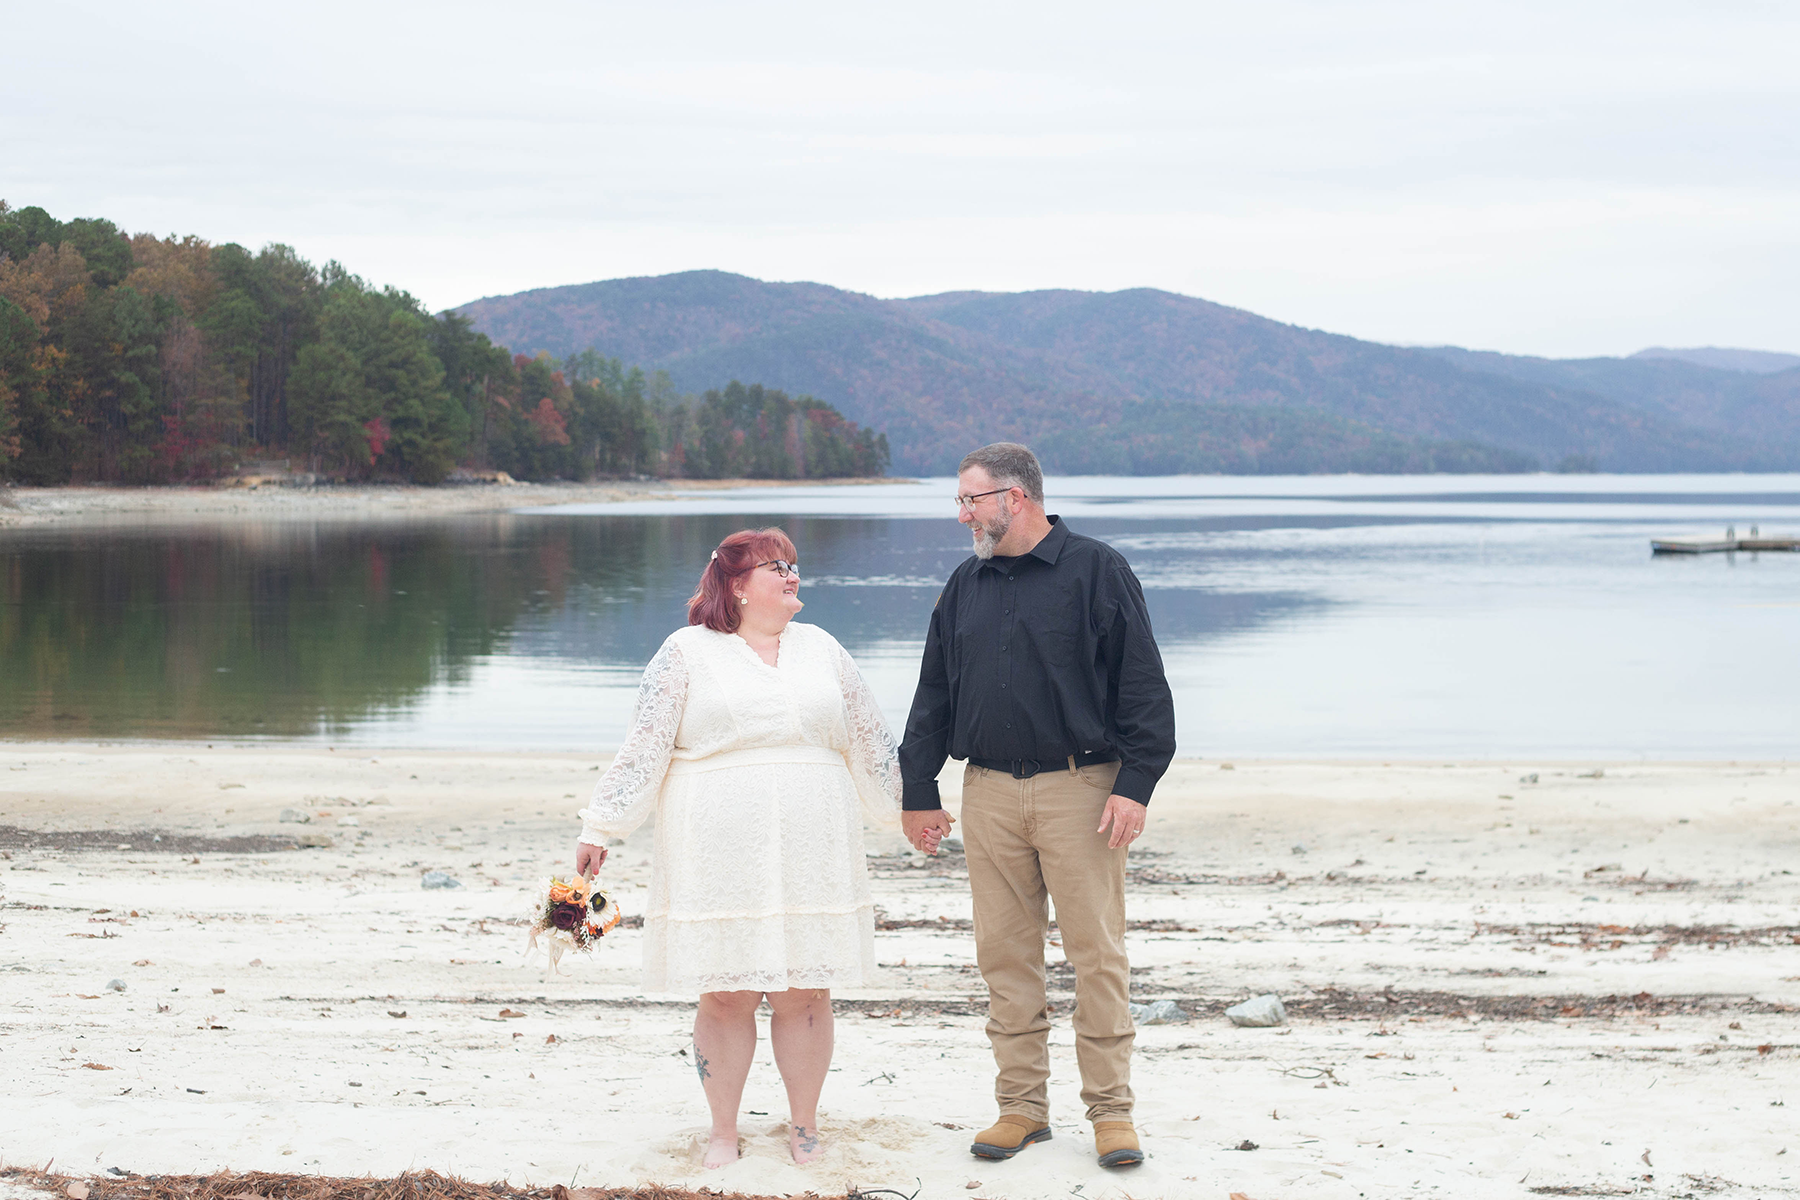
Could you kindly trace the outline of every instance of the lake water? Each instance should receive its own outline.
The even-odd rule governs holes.
[[[1800,476],[1259,477],[1067,478],[1049,480],[1050,510],[1124,551],[1142,579],[1175,692],[1181,753],[1209,757],[1786,759],[1794,756],[1800,659],[1800,553],[1652,558],[1651,535],[1737,528],[1800,534]],[[951,504],[953,479],[889,485],[732,489],[640,502],[400,524],[282,522],[185,528],[79,527],[0,531],[0,735],[16,738],[289,738],[369,746],[610,749],[622,738],[641,665],[676,624],[711,546],[745,524],[782,524],[797,540],[807,619],[830,629],[857,657],[897,729],[905,718],[927,617],[943,578],[969,551]]]

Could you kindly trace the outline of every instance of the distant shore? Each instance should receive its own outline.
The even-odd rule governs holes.
[[[382,520],[499,512],[525,507],[622,502],[689,492],[730,489],[912,482],[904,477],[774,480],[744,479],[702,480],[686,479],[614,480],[586,483],[463,483],[430,487],[407,484],[365,484],[305,486],[220,484],[182,487],[125,487],[108,485],[0,488],[0,529],[81,523],[131,523],[152,524],[287,519]]]

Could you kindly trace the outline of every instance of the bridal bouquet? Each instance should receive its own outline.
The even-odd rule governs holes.
[[[561,956],[570,951],[587,951],[619,923],[621,911],[608,892],[594,887],[591,878],[577,876],[567,880],[551,877],[537,906],[530,930],[528,952],[538,948],[541,936],[551,969],[557,969]]]

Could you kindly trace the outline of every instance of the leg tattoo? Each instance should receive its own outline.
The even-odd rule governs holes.
[[[819,1145],[818,1129],[797,1124],[794,1129],[799,1148],[804,1152],[809,1154],[817,1152]]]
[[[703,1084],[711,1075],[707,1058],[696,1049],[695,1053],[697,1074]]]

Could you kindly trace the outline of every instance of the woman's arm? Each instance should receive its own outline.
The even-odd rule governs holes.
[[[845,706],[849,743],[847,761],[866,816],[883,828],[895,828],[899,822],[902,786],[895,741],[872,693],[849,654],[834,641],[833,645]]]
[[[653,811],[670,759],[685,708],[689,676],[680,649],[671,641],[666,642],[648,664],[640,686],[631,729],[613,761],[596,786],[587,805],[578,815],[584,820],[579,843],[602,851],[590,865],[596,868],[603,859],[606,838],[627,836],[641,825]],[[583,866],[597,856],[577,851]]]

